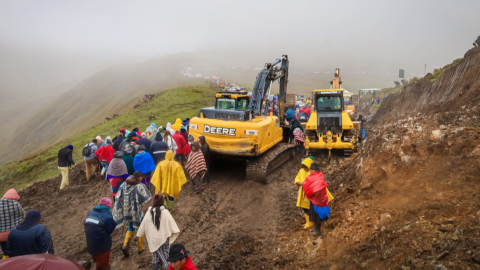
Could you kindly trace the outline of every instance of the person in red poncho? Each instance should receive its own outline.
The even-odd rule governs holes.
[[[328,186],[324,179],[323,173],[320,171],[320,167],[318,163],[312,163],[310,167],[310,173],[307,177],[303,183],[296,183],[302,186],[306,196],[309,201],[310,199],[309,217],[310,221],[314,223],[314,229],[312,235],[316,236],[320,235],[321,222],[325,220],[330,217],[330,209],[328,205],[329,199],[327,188]]]
[[[188,256],[190,252],[186,250],[183,244],[174,244],[170,246],[169,255],[167,259],[167,261],[171,263],[168,269],[169,270],[197,270],[190,257],[191,256]]]
[[[307,106],[304,110],[304,114],[305,112],[309,118],[310,115],[310,111],[311,112],[310,108],[307,104]]]

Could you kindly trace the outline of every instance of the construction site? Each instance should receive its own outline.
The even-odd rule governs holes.
[[[0,132],[3,142],[0,153],[0,270],[201,270],[357,270],[480,270],[480,38],[478,31],[479,1],[352,1],[214,1],[95,1],[20,0],[0,2]]]
[[[478,198],[480,167],[480,124],[480,47],[468,51],[462,60],[443,68],[441,75],[433,80],[433,73],[407,84],[399,91],[387,96],[378,108],[358,106],[358,114],[374,115],[366,121],[366,139],[354,143],[357,147],[346,156],[335,152],[329,154],[326,148],[311,152],[323,172],[330,191],[335,198],[331,203],[331,218],[322,223],[321,236],[315,238],[301,226],[305,223],[304,215],[295,205],[298,189],[293,183],[302,161],[298,151],[292,151],[289,157],[263,176],[262,181],[249,176],[246,165],[235,160],[213,160],[211,170],[211,182],[199,196],[193,196],[193,187],[187,183],[179,196],[173,216],[182,231],[176,241],[187,246],[198,269],[457,269],[480,269],[480,207]],[[55,255],[74,261],[89,260],[82,223],[86,215],[99,199],[110,195],[108,181],[85,181],[84,164],[72,169],[70,180],[72,187],[59,192],[60,176],[32,184],[19,192],[24,210],[37,209],[41,211],[44,225],[48,227],[54,240]],[[126,228],[114,230],[111,257],[111,269],[150,269],[150,253],[145,253],[124,258],[121,249]],[[329,127],[327,134],[319,134],[316,138],[336,136],[337,132]],[[135,241],[130,247],[133,253],[136,249]],[[359,136],[352,134],[354,140]]]

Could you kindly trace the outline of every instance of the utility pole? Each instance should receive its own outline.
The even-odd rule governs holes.
[[[425,63],[424,76],[426,75],[426,65]]]

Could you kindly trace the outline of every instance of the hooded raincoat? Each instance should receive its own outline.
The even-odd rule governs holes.
[[[180,132],[182,125],[183,127],[182,123],[182,120],[179,118],[177,118],[175,122],[176,123],[171,126],[171,127],[174,131],[175,133],[178,129]]]
[[[299,189],[296,206],[300,208],[309,209],[309,205],[310,203],[308,199],[306,198],[305,193],[302,186],[300,186]],[[299,182],[304,182],[309,174],[310,174],[310,171],[306,172],[303,168],[301,169],[300,169],[295,179],[295,184]],[[305,165],[307,168],[311,168],[310,167],[313,162],[313,160],[309,158],[305,158],[301,165]]]
[[[165,156],[165,160],[160,162],[157,166],[155,171],[152,177],[151,182],[155,187],[155,193],[161,192],[164,196],[168,196],[167,195],[176,199],[180,191],[182,186],[187,182],[185,174],[181,165],[173,159],[173,153],[170,149]]]

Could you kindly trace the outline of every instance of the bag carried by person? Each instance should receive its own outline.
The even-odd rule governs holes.
[[[84,157],[88,157],[91,156],[91,152],[92,153],[90,144],[87,144],[83,149],[82,153]]]

